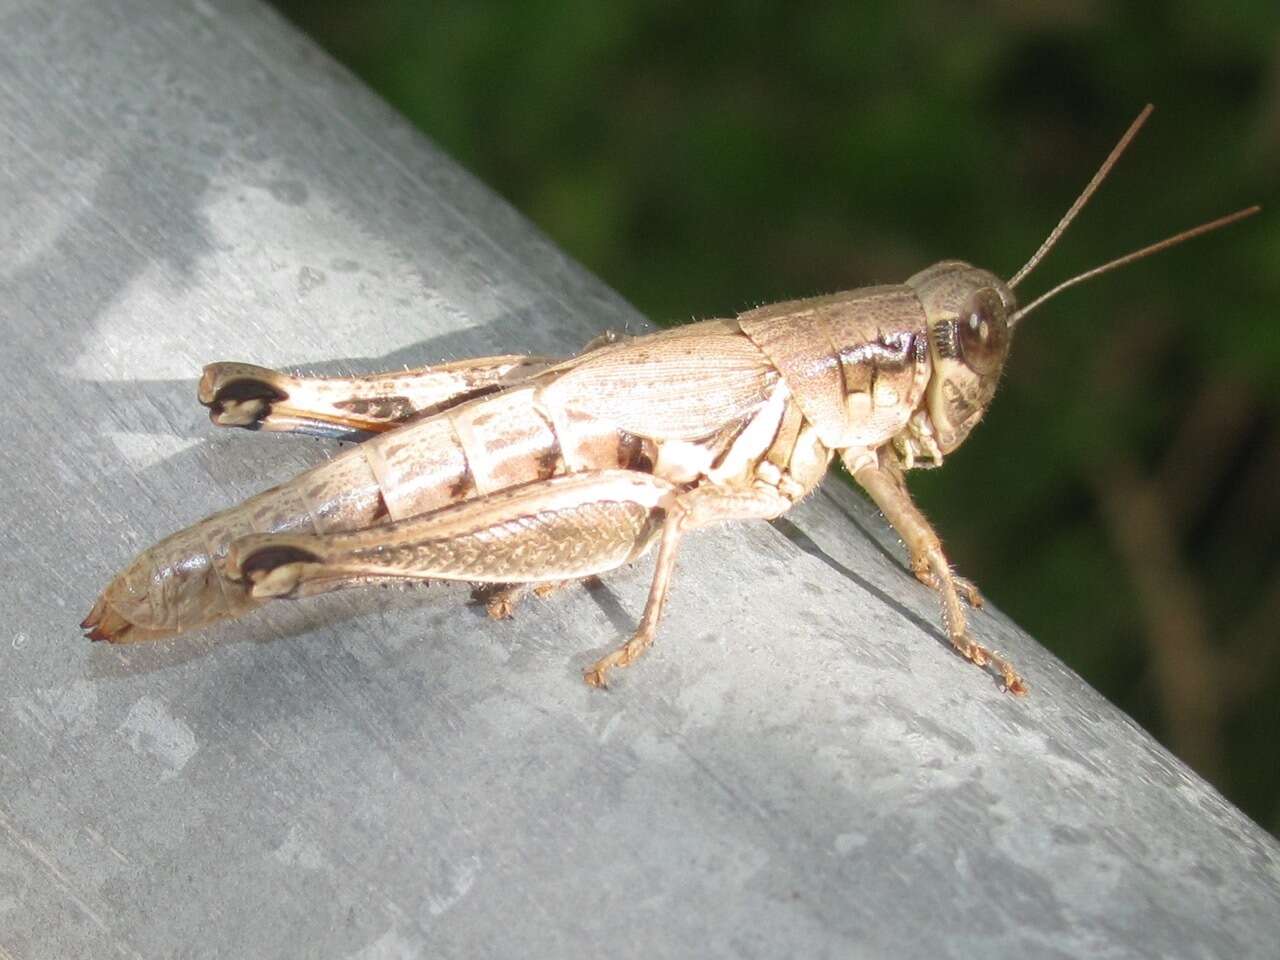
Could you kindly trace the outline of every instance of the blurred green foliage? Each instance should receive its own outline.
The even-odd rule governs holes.
[[[666,0],[556,3],[276,0],[279,7],[463,163],[647,314],[662,321],[724,315],[773,300],[901,279],[936,259],[960,257],[1009,276],[1036,247],[1145,101],[1159,106],[1151,123],[1092,205],[1023,290],[1024,297],[1112,256],[1255,201],[1271,208],[1260,217],[1064,295],[1021,328],[1005,381],[987,421],[943,470],[913,476],[912,487],[945,536],[952,560],[1003,608],[1144,725],[1179,748],[1244,809],[1273,831],[1280,831],[1280,680],[1276,665],[1280,629],[1280,335],[1280,6],[1273,0],[1229,2],[959,2],[683,4]],[[1134,556],[1119,548],[1127,507],[1109,516],[1098,504],[1121,465],[1152,485],[1175,549],[1149,569],[1171,560],[1186,579],[1154,576],[1166,598],[1195,600],[1204,657],[1165,648],[1150,612],[1174,607],[1139,589]],[[1209,704],[1169,696],[1170,670],[1209,675]],[[1178,717],[1208,716],[1211,753],[1177,734]]]

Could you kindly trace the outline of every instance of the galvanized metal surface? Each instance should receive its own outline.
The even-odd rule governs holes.
[[[818,956],[1273,956],[1280,939],[1280,846],[997,612],[977,615],[976,630],[1012,655],[1034,688],[1020,703],[947,651],[931,594],[909,577],[892,535],[861,499],[834,483],[778,527],[743,526],[690,538],[658,647],[605,693],[586,688],[579,670],[631,630],[642,606],[649,564],[523,610],[512,623],[489,623],[458,588],[357,592],[277,607],[239,623],[153,646],[113,648],[82,642],[76,624],[105,580],[147,542],[299,470],[331,452],[323,441],[213,430],[193,398],[201,364],[227,358],[326,372],[366,371],[492,352],[570,352],[603,328],[637,330],[643,321],[266,9],[246,0],[5,0],[0,9],[0,411],[5,453],[0,558],[0,957]]]

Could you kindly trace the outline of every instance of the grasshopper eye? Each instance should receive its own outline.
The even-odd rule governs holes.
[[[1009,335],[1003,302],[997,292],[988,288],[977,291],[962,308],[955,322],[956,343],[960,357],[969,368],[980,374],[996,373],[1002,363],[1007,349]]]

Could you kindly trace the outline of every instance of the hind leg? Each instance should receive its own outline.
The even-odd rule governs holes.
[[[228,561],[230,576],[250,582],[255,598],[294,596],[333,588],[351,580],[368,576],[484,582],[502,585],[552,584],[584,578],[618,567],[646,551],[660,527],[663,515],[677,493],[670,483],[641,472],[606,470],[565,475],[522,485],[451,505],[419,516],[350,533],[326,534],[251,534],[234,541]]]
[[[271,369],[243,363],[220,362],[205,366],[198,388],[198,401],[210,409],[210,418],[216,425],[337,437],[384,432],[409,419],[438,412],[461,402],[502,388],[543,370],[556,361],[540,358],[511,355],[470,359],[417,369],[344,378],[294,377]]]
[[[665,481],[648,474],[620,469],[560,476],[456,504],[425,515],[355,533],[327,535],[250,535],[234,542],[227,564],[233,575],[251,581],[253,598],[297,596],[339,586],[357,576],[376,576],[487,581],[502,584],[551,583],[588,577],[617,567],[642,554],[659,534],[661,540],[654,576],[640,623],[631,640],[587,669],[583,677],[590,685],[605,686],[608,670],[630,664],[652,644],[672,578],[679,542],[684,532],[722,521],[777,517],[793,504],[773,488],[733,489],[707,486],[681,493]]]

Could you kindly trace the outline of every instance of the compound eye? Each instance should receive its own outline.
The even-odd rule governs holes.
[[[980,374],[996,373],[1004,359],[1008,342],[1008,330],[1003,302],[996,291],[988,288],[977,291],[964,306],[956,320],[956,339],[960,356],[966,366]]]

